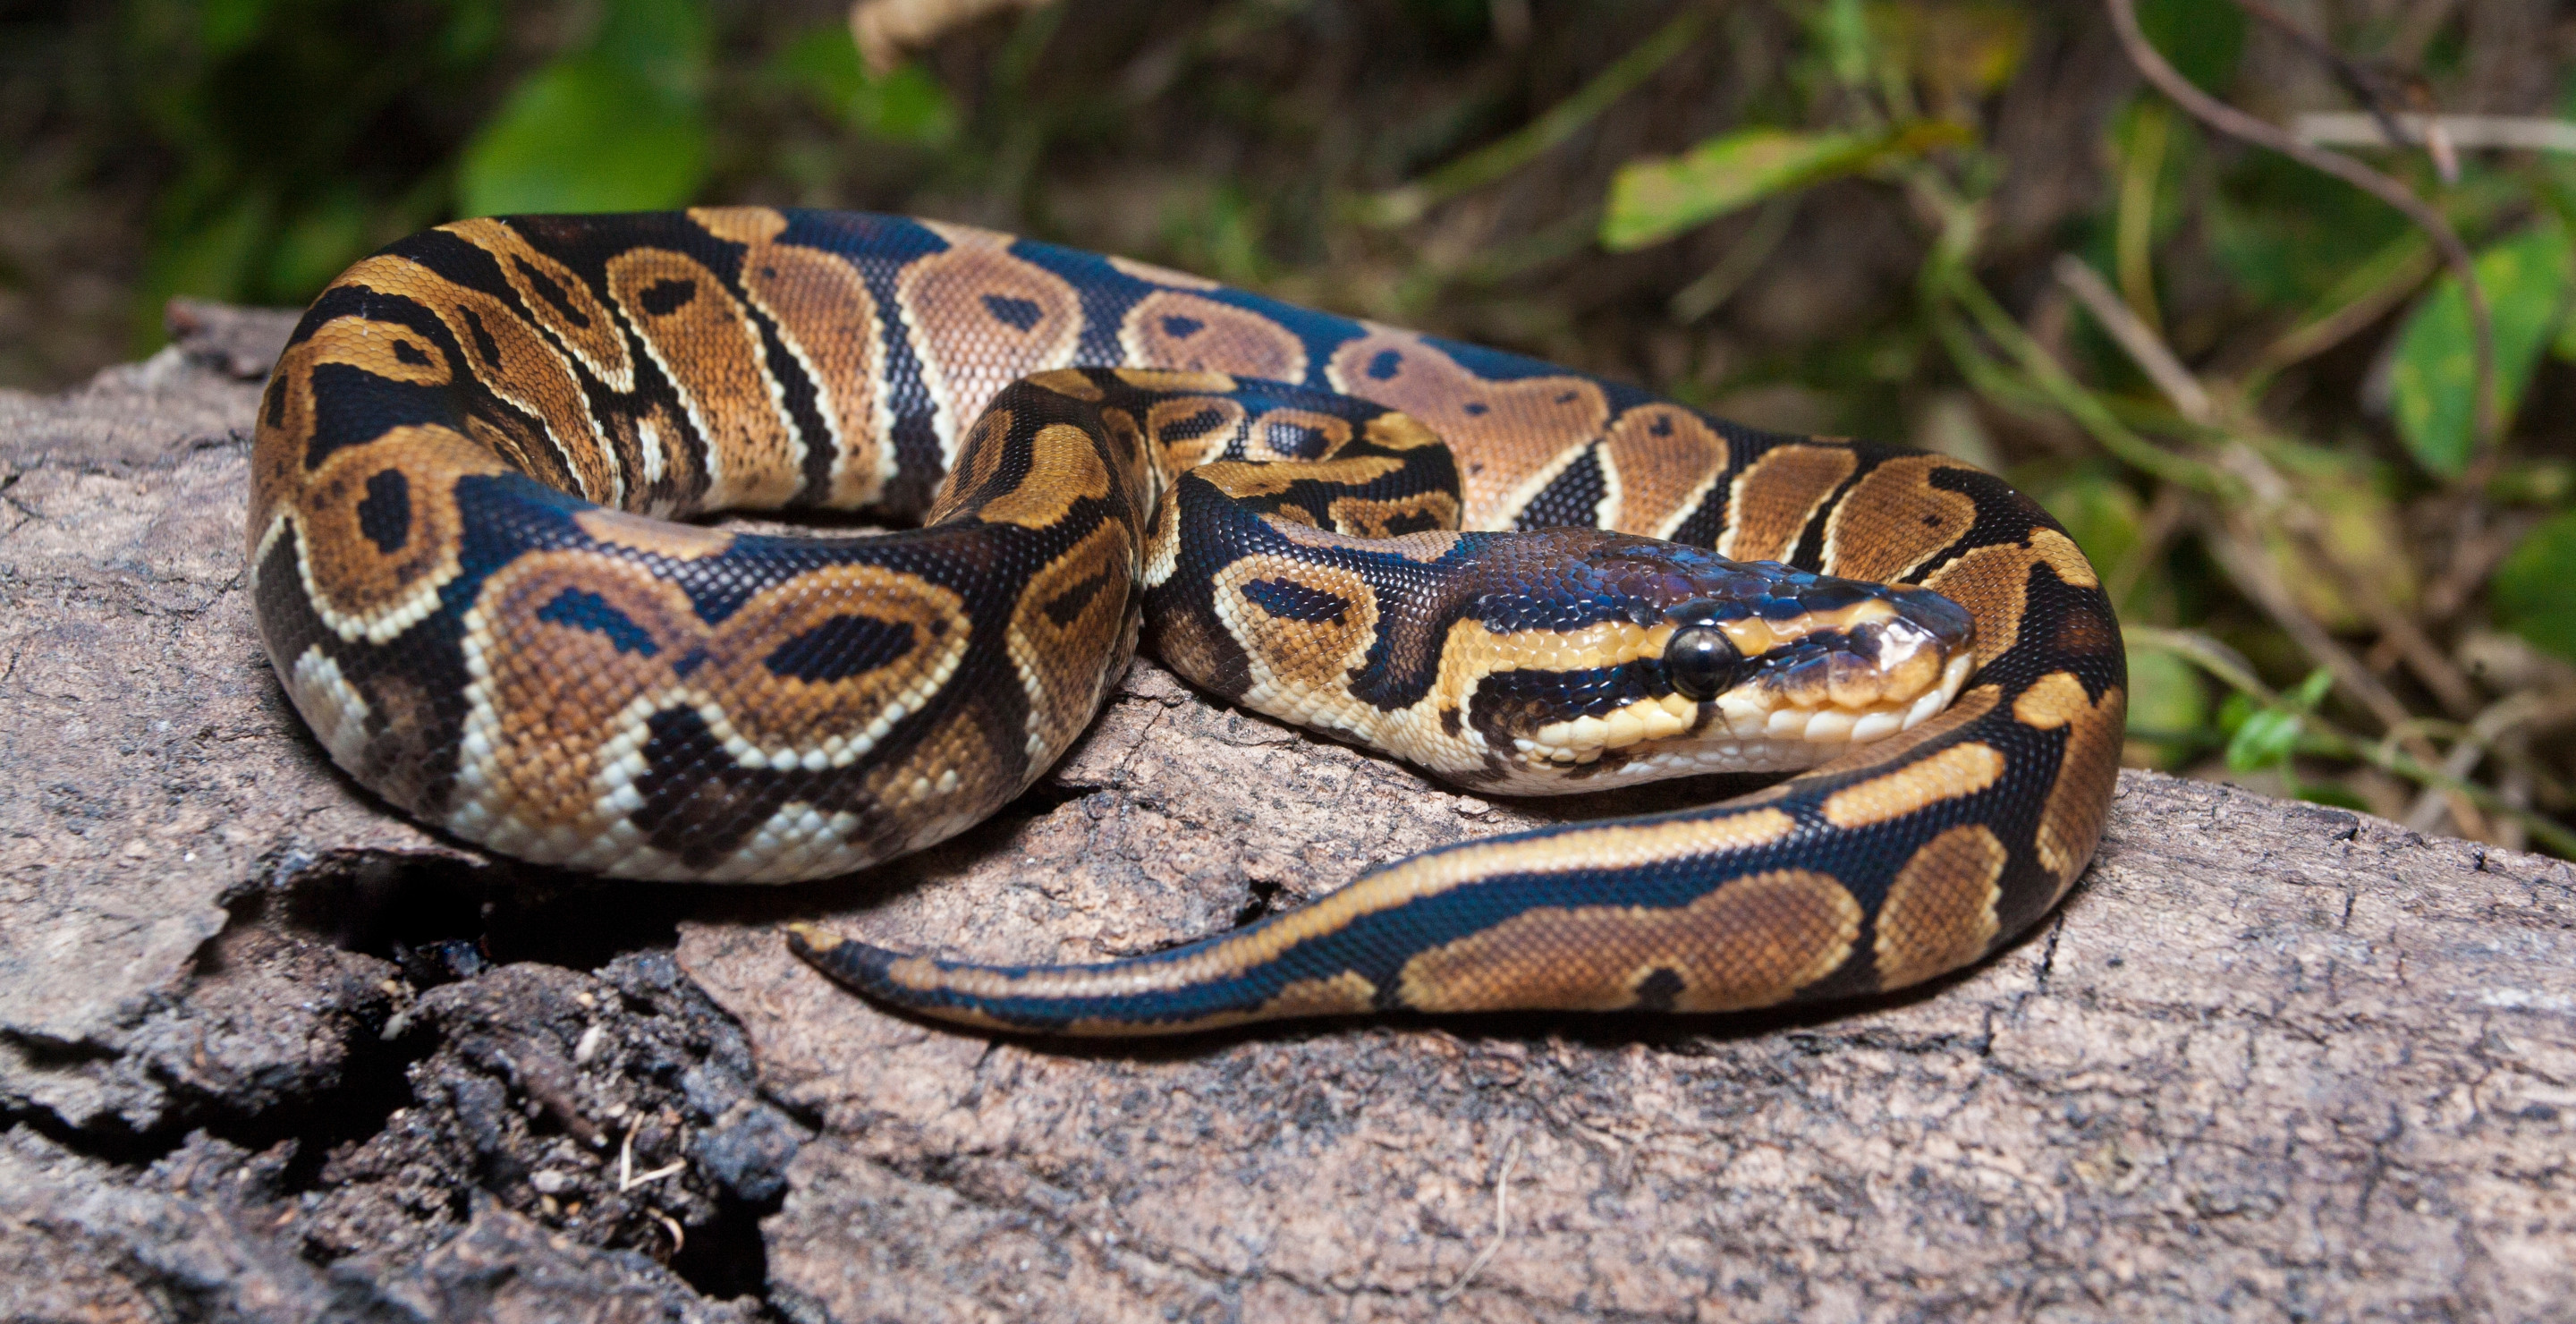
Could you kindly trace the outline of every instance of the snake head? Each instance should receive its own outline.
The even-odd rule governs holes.
[[[1542,686],[1526,672],[1513,720],[1502,722],[1516,759],[1511,790],[1597,789],[1605,775],[1626,782],[1700,773],[1790,771],[1813,766],[1938,715],[1975,668],[1974,620],[1962,606],[1928,589],[1830,577],[1772,562],[1739,562],[1677,544],[1625,539],[1604,544],[1584,558],[1583,589],[1601,617],[1623,625],[1624,655],[1580,685]]]

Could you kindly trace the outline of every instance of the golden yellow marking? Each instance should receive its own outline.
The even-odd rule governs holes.
[[[1021,593],[1008,628],[1007,648],[1031,703],[1027,744],[1032,768],[1051,762],[1091,720],[1101,699],[1121,668],[1113,664],[1130,640],[1129,588],[1134,578],[1134,551],[1124,526],[1104,521],[1080,542],[1039,569]],[[1069,594],[1087,593],[1067,620],[1058,621]]]
[[[776,508],[802,490],[805,447],[785,415],[768,372],[758,329],[714,273],[683,253],[651,247],[633,247],[607,259],[607,287],[664,373],[671,379],[708,450],[713,486],[704,499],[715,508]]]
[[[1231,977],[1274,960],[1295,947],[1337,933],[1355,920],[1478,880],[1507,874],[1568,872],[1655,864],[1752,848],[1784,839],[1795,829],[1795,820],[1778,810],[1768,810],[1640,825],[1608,824],[1529,841],[1480,843],[1420,856],[1389,866],[1274,922],[1176,960],[1145,965],[1066,967],[1015,975],[990,968],[940,972],[925,960],[898,961],[888,974],[894,982],[919,991],[949,990],[984,998],[1078,998],[1159,992]]]
[[[1124,315],[1119,328],[1121,346],[1132,363],[1172,369],[1219,372],[1257,379],[1302,382],[1306,375],[1307,359],[1303,341],[1293,332],[1262,314],[1190,293],[1158,291],[1143,297]]]
[[[1894,880],[1876,921],[1875,960],[1881,988],[1892,989],[1918,982],[1963,966],[1981,956],[1998,931],[1999,882],[2008,858],[2006,847],[1987,826],[1973,824],[1950,828],[1916,850]]]
[[[1322,1016],[1365,1014],[1375,1010],[1375,986],[1355,971],[1344,971],[1333,976],[1293,982],[1282,987],[1271,999],[1248,1011],[1222,1012],[1171,1023],[1156,1022],[1150,1027],[1159,1032],[1180,1032],[1213,1029],[1255,1022]],[[1140,1029],[1138,1022],[1101,1018],[1080,1018],[1067,1023],[1061,1032],[1073,1036],[1132,1036]],[[933,1014],[946,1015],[946,1008]]]
[[[1402,452],[1445,444],[1440,436],[1416,419],[1400,411],[1390,409],[1369,420],[1363,427],[1364,440],[1382,449]]]
[[[1715,547],[1720,555],[1741,561],[1785,560],[1794,550],[1800,536],[1823,502],[1857,468],[1857,459],[1850,449],[1810,445],[1783,445],[1770,450],[1732,482],[1726,529]]]
[[[881,395],[884,350],[876,302],[855,264],[824,249],[772,242],[787,226],[786,218],[771,209],[747,208],[694,208],[688,215],[713,234],[744,245],[739,278],[751,301],[767,314],[815,387],[834,451],[830,489],[824,504],[845,509],[863,506],[876,499],[896,468],[891,446],[892,411]]]
[[[973,514],[989,523],[1009,523],[1033,529],[1050,527],[1063,518],[1079,499],[1107,500],[1112,490],[1111,475],[1090,435],[1070,424],[1056,423],[1041,427],[1031,441],[1033,456],[1029,474],[1009,489],[991,497]]]
[[[2111,782],[2116,778],[2125,720],[2125,691],[2118,686],[2107,688],[2098,703],[2089,697],[2080,679],[2068,672],[2054,672],[2033,683],[2013,704],[2016,719],[2041,730],[2071,727],[2057,774],[2043,807],[2035,839],[2042,864],[2057,876],[2057,895],[2062,895],[2091,857],[2102,832]]]
[[[1624,906],[1536,907],[1408,960],[1397,985],[1404,1006],[1436,1013],[1546,1007],[1608,1011],[1638,1005],[1640,985],[1660,971],[1679,978],[1672,1009],[1687,1012],[1727,1011],[1778,1004],[1843,964],[1857,938],[1862,912],[1853,896],[1828,874],[1785,868],[1735,879],[1677,909]]]
[[[1856,828],[1904,817],[1943,801],[1972,795],[1996,783],[2005,768],[2005,757],[1991,745],[1964,742],[1894,772],[1839,790],[1826,800],[1822,810],[1828,822],[1842,828]]]
[[[604,508],[592,508],[573,515],[575,524],[597,541],[686,562],[722,554],[733,546],[734,534],[721,530],[640,516]]]
[[[1098,403],[1106,398],[1106,392],[1085,373],[1077,369],[1052,370],[1035,374],[1026,379],[1031,383],[1067,397],[1094,403]]]
[[[1398,523],[1408,526],[1403,533],[1454,529],[1460,515],[1457,499],[1446,491],[1427,491],[1408,497],[1379,500],[1340,496],[1329,503],[1328,516],[1336,530],[1356,537],[1379,538],[1395,536]]]
[[[1689,409],[1658,403],[1635,407],[1620,415],[1610,428],[1600,453],[1605,485],[1617,494],[1600,526],[1657,538],[1667,537],[1704,502],[1728,462],[1728,443]]]
[[[1936,455],[1900,456],[1883,462],[1859,480],[1837,505],[1827,524],[1823,565],[1827,574],[1881,582],[1898,582],[1923,561],[1955,543],[1977,520],[1977,503],[1968,494],[1934,486],[1933,475],[1945,470],[1976,472],[1973,468]]]
[[[814,750],[828,766],[856,760],[872,727],[886,726],[928,705],[946,684],[968,648],[972,628],[961,598],[954,591],[902,572],[869,565],[842,564],[806,571],[761,590],[704,638],[708,663],[685,679],[688,686],[713,700],[738,735],[774,759],[796,750]],[[904,630],[909,647],[868,670],[829,680],[809,681],[772,672],[767,659],[784,645],[841,617],[861,617]]]
[[[1301,462],[1220,461],[1201,465],[1193,472],[1229,496],[1239,499],[1284,494],[1296,482],[1305,481],[1357,487],[1403,469],[1405,461],[1397,457],[1360,455],[1333,460]]]
[[[2094,588],[2099,586],[2098,576],[2078,547],[2070,538],[2054,529],[2041,527],[2031,530],[2030,545],[2041,561],[2049,565],[2063,582],[2076,588]]]
[[[591,372],[612,389],[624,394],[635,390],[633,362],[618,322],[588,284],[564,264],[536,249],[521,233],[497,219],[476,218],[438,227],[491,254],[521,305],[549,331],[553,332]]]
[[[1218,281],[1155,264],[1111,254],[1107,259],[1112,268],[1131,277],[1148,283],[1189,290],[1215,290],[1223,287]]]
[[[1404,411],[1450,444],[1457,453],[1465,498],[1465,524],[1476,529],[1504,528],[1550,476],[1562,470],[1580,448],[1600,435],[1610,410],[1599,384],[1570,374],[1496,382],[1483,379],[1410,333],[1372,326],[1368,334],[1335,350],[1327,371],[1335,390]]]
[[[1976,622],[1976,652],[1981,666],[1991,662],[2017,643],[2026,606],[2029,574],[2035,565],[2042,563],[2037,553],[2026,547],[2002,545],[1976,548],[1934,572],[1923,584],[1964,607]]]
[[[1455,531],[1429,531],[1379,538],[1365,538],[1317,528],[1300,521],[1292,521],[1282,517],[1293,512],[1277,512],[1263,516],[1264,522],[1290,542],[1300,546],[1320,549],[1393,555],[1425,564],[1435,563],[1452,553],[1461,536]]]

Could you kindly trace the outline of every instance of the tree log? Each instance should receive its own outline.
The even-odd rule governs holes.
[[[853,878],[775,890],[606,886],[501,862],[401,820],[339,775],[289,711],[251,630],[240,565],[250,412],[287,320],[198,304],[173,311],[178,346],[59,398],[0,393],[0,759],[0,1318],[595,1319],[1554,1319],[2565,1317],[2576,1283],[2576,872],[2563,862],[2418,835],[2372,818],[2149,773],[2124,773],[2100,858],[2059,914],[1980,967],[1908,994],[1798,1013],[1679,1019],[1529,1016],[1294,1025],[1133,1046],[994,1039],[887,1016],[788,958],[776,930],[792,917],[903,946],[1007,959],[1092,959],[1176,942],[1328,892],[1375,861],[1520,826],[1678,802],[1706,787],[1552,804],[1462,797],[1387,761],[1218,706],[1140,661],[1083,742],[1024,799],[949,845]]]

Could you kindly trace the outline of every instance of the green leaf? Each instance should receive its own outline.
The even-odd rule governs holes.
[[[2465,297],[2456,279],[2445,277],[2410,315],[2400,334],[2390,380],[2395,423],[2410,451],[2427,471],[2454,478],[2464,470],[2475,443],[2475,339]],[[2552,222],[2491,246],[2477,256],[2474,267],[2490,308],[2500,421],[2508,426],[2556,320],[2567,288],[2570,253],[2567,233]]]
[[[264,291],[271,299],[299,303],[310,299],[334,276],[367,250],[369,211],[364,199],[353,186],[341,186],[293,215],[278,236],[275,249],[269,256]]]
[[[1759,201],[1830,179],[1865,171],[1887,161],[1971,140],[1966,128],[1943,121],[1922,121],[1880,134],[1815,133],[1756,127],[1734,131],[1702,142],[1678,158],[1629,162],[1614,177],[1600,238],[1604,246],[1618,252],[1647,246]]]
[[[2230,0],[2140,0],[2135,9],[2141,31],[2183,76],[2212,95],[2222,94],[2232,80],[2245,44],[2246,24],[2244,13]]]
[[[590,52],[671,95],[692,96],[702,89],[711,47],[711,27],[704,0],[609,0]]]
[[[2283,694],[2277,703],[2250,714],[2236,728],[2225,753],[2228,770],[2241,775],[2286,765],[2298,745],[2305,718],[2331,687],[2332,673],[2319,668],[2293,690]]]
[[[2489,598],[2499,625],[2544,649],[2576,660],[2576,510],[2560,514],[2531,530],[2501,564],[2490,581]]]
[[[810,97],[825,112],[844,121],[853,130],[884,141],[935,147],[954,136],[959,118],[946,89],[918,64],[907,63],[882,76],[873,76],[864,68],[846,27],[836,24],[811,31],[781,52],[773,67],[775,74]]]
[[[697,105],[614,61],[595,54],[573,57],[543,68],[524,82],[467,146],[460,167],[460,205],[465,215],[663,209],[689,202],[706,176],[709,134]]]

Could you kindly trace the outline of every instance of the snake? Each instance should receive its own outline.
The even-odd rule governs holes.
[[[522,862],[623,879],[774,883],[846,875],[956,835],[1016,798],[1082,735],[1140,648],[1216,699],[1381,753],[1477,795],[1596,793],[1701,773],[1783,774],[1752,791],[1665,812],[1569,820],[1389,859],[1308,903],[1190,942],[1089,964],[989,964],[898,950],[791,923],[785,942],[822,974],[899,1013],[1014,1033],[1145,1036],[1280,1018],[1528,1010],[1717,1013],[1879,994],[1966,968],[2030,928],[2068,893],[2100,842],[2122,752],[2126,675],[2120,630],[2100,578],[2059,522],[1997,476],[1936,452],[1746,428],[1629,384],[1505,352],[1313,310],[1160,266],[937,220],[759,206],[666,213],[464,219],[405,238],[348,268],[305,311],[263,392],[252,442],[246,572],[259,635],[285,694],[321,748],[363,788],[430,827]],[[806,511],[808,527],[772,533],[707,520],[716,511]]]

